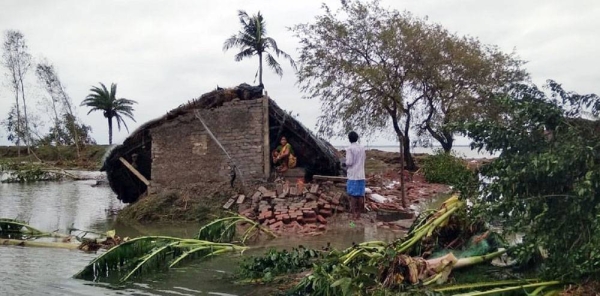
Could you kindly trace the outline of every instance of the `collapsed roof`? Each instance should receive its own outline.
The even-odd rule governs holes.
[[[135,154],[136,160],[136,169],[147,179],[151,179],[152,161],[151,148],[152,142],[151,129],[197,109],[210,109],[222,107],[224,103],[235,99],[250,100],[262,98],[262,88],[243,84],[233,88],[225,89],[219,88],[201,96],[168,112],[163,116],[147,122],[134,131],[123,143],[110,151],[105,160],[101,170],[106,172],[111,188],[122,202],[129,203],[135,202],[139,197],[147,191],[147,186],[128,169],[124,165],[120,160],[121,156],[130,163]],[[281,136],[285,136],[293,147],[298,160],[298,165],[306,170],[306,178],[310,179],[314,174],[327,175],[339,175],[340,165],[338,154],[335,148],[326,141],[318,137],[302,124],[277,105],[273,100],[269,99],[269,151],[275,149]]]

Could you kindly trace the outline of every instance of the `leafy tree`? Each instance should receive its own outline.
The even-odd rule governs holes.
[[[494,98],[501,109],[497,120],[487,118],[470,120],[463,125],[463,133],[473,139],[472,148],[484,149],[490,152],[500,152],[499,158],[481,169],[482,176],[489,181],[484,184],[478,206],[492,218],[499,219],[507,230],[524,232],[526,244],[536,244],[548,250],[547,275],[556,278],[576,278],[600,275],[600,252],[596,249],[600,242],[600,135],[600,121],[583,119],[580,115],[590,112],[596,117],[600,111],[600,98],[594,94],[584,95],[565,91],[559,83],[548,81],[549,95],[535,86],[515,85],[507,95]]]
[[[363,3],[355,1],[347,1],[336,15],[324,4],[324,14],[317,17],[314,23],[296,25],[293,29],[301,44],[300,66],[298,74],[298,80],[302,90],[307,93],[306,97],[321,99],[323,115],[318,120],[319,132],[328,135],[343,134],[352,129],[366,134],[387,128],[390,121],[397,136],[403,142],[406,163],[409,168],[414,168],[414,162],[410,154],[410,145],[409,132],[414,108],[423,97],[410,89],[410,81],[416,60],[410,48],[425,34],[425,23],[406,13],[381,8],[378,2]]]
[[[408,13],[382,8],[379,1],[367,2],[345,1],[339,11],[334,13],[324,4],[324,15],[317,16],[314,22],[297,26],[292,29],[300,39],[301,49],[299,64],[298,81],[307,98],[320,98],[324,115],[319,118],[319,131],[329,136],[346,133],[350,129],[360,130],[365,134],[387,129],[391,126],[402,144],[406,166],[410,169],[416,168],[410,152],[410,130],[416,130],[419,136],[429,135],[441,143],[447,152],[451,149],[455,130],[450,129],[451,123],[473,116],[483,116],[480,106],[487,104],[487,93],[494,91],[499,91],[505,84],[525,78],[527,74],[519,68],[523,63],[510,55],[505,55],[494,47],[482,45],[477,39],[452,34],[440,25],[429,23]]]
[[[86,145],[93,145],[97,142],[91,137],[92,128],[88,125],[77,123],[76,118],[68,113],[63,113],[62,116],[57,123],[50,128],[50,133],[41,139],[39,143],[46,145],[56,144],[57,145],[74,145],[77,147],[82,147]]]
[[[13,105],[10,109],[8,115],[6,119],[2,121],[2,124],[5,128],[8,133],[7,136],[7,140],[14,143],[18,147],[20,147],[21,141],[24,137],[24,118],[19,116],[17,111],[18,109],[16,105]],[[20,157],[20,150],[19,155]]]
[[[521,67],[525,63],[516,58],[514,54],[504,54],[495,46],[484,45],[474,38],[457,36],[438,26],[432,26],[428,32],[429,36],[422,42],[417,50],[422,53],[420,57],[420,65],[414,79],[415,85],[424,96],[421,121],[417,128],[417,135],[428,135],[440,143],[445,152],[449,152],[452,148],[454,137],[457,131],[453,129],[454,123],[478,117],[494,117],[496,108],[492,105],[493,101],[488,99],[492,94],[501,92],[514,83],[521,82],[529,76]]]
[[[31,56],[27,51],[28,48],[25,42],[24,36],[21,32],[13,30],[6,31],[3,46],[3,65],[9,70],[9,80],[15,96],[16,120],[11,121],[17,124],[13,127],[13,131],[19,131],[11,134],[16,137],[15,142],[19,146],[22,137],[27,147],[28,155],[30,152],[31,132],[29,126],[26,100],[24,90],[24,82],[25,76],[31,65]],[[19,94],[22,98],[22,107],[19,102]],[[25,118],[21,119],[21,107]],[[18,152],[20,156],[20,148]]]
[[[103,116],[108,119],[109,135],[109,144],[112,144],[112,122],[113,116],[116,120],[119,131],[122,123],[128,131],[128,128],[123,117],[127,117],[135,122],[132,111],[134,111],[132,105],[137,103],[136,101],[123,98],[116,99],[117,85],[113,83],[109,92],[104,84],[100,83],[101,87],[92,87],[90,90],[91,92],[81,104],[81,106],[86,106],[92,109],[87,113],[89,114],[94,111],[103,111]]]
[[[267,64],[275,73],[281,77],[283,73],[281,66],[268,50],[272,50],[277,57],[282,56],[289,61],[291,66],[296,69],[295,61],[286,53],[278,48],[276,41],[272,38],[266,36],[266,24],[260,12],[255,15],[250,16],[244,11],[241,10],[237,12],[242,29],[238,33],[233,35],[224,42],[223,50],[226,51],[232,48],[238,48],[241,50],[235,57],[235,61],[239,61],[257,55],[259,59],[259,68],[257,74],[259,81],[259,85],[263,85],[262,75],[263,73],[263,55]]]

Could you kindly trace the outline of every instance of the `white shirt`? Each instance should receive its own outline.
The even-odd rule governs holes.
[[[365,165],[366,155],[365,148],[359,144],[355,142],[350,145],[346,150],[346,156],[347,176],[348,180],[365,180]]]

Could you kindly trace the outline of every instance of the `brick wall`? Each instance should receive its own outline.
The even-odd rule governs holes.
[[[152,186],[161,189],[181,189],[198,184],[210,182],[228,182],[230,178],[230,170],[228,164],[228,158],[218,145],[206,132],[201,123],[194,115],[192,110],[188,114],[182,115],[150,131],[152,139]],[[200,115],[208,127],[235,161],[241,171],[244,179],[249,182],[264,179],[263,156],[264,131],[263,126],[263,99],[241,101],[237,100],[229,102],[218,108],[210,110],[200,110]],[[235,182],[240,182],[239,173]]]

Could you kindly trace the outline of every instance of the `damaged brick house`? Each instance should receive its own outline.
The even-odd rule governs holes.
[[[270,155],[271,151],[276,148],[281,137],[285,136],[293,147],[298,160],[298,165],[305,179],[310,179],[314,174],[327,175],[338,175],[340,171],[340,163],[336,150],[327,142],[315,136],[309,130],[279,107],[273,100],[262,94],[262,89],[243,84],[232,89],[218,89],[205,94],[169,112],[165,115],[142,125],[121,144],[110,151],[101,170],[106,171],[110,186],[120,200],[126,203],[135,202],[143,194],[147,192],[153,193],[165,190],[180,190],[209,183],[217,183],[241,185],[267,181],[274,177],[273,166]]]

